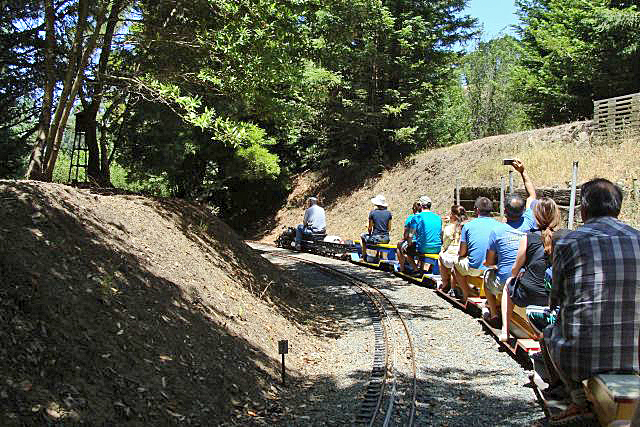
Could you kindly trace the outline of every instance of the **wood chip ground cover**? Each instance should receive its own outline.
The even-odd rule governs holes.
[[[244,425],[273,412],[279,412],[279,372],[278,339],[290,338],[293,351],[313,351],[324,341],[312,331],[321,328],[304,289],[290,276],[274,268],[240,241],[235,233],[199,206],[175,200],[156,200],[130,195],[103,195],[60,185],[21,181],[0,181],[0,336],[0,425],[44,425],[51,423],[97,425]],[[292,359],[289,365],[291,376],[297,377],[302,362]]]

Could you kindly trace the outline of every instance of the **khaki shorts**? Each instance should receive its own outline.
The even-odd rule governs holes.
[[[484,271],[482,270],[470,267],[468,257],[464,257],[455,262],[454,266],[457,272],[464,276],[471,276],[478,277],[482,276]]]
[[[453,269],[455,264],[458,260],[458,255],[456,254],[448,253],[444,252],[446,253],[440,253],[439,258],[439,259],[443,266],[449,269]]]
[[[504,288],[504,284],[500,282],[497,277],[495,269],[490,269],[485,272],[484,279],[484,288],[485,292],[489,292],[492,294],[497,296],[498,294],[502,293]]]

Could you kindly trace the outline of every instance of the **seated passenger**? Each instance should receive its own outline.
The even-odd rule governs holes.
[[[296,228],[295,246],[296,250],[301,251],[301,243],[303,235],[309,239],[314,233],[325,233],[326,229],[325,212],[323,208],[317,205],[318,199],[315,197],[308,197],[307,204],[308,207],[305,211],[303,220],[303,224],[299,224]]]
[[[557,373],[569,392],[572,402],[567,409],[551,419],[551,425],[560,425],[572,420],[591,415],[581,381],[600,373],[609,372],[639,373],[640,369],[639,339],[640,327],[640,232],[618,220],[623,197],[622,192],[617,186],[605,179],[594,179],[581,186],[581,213],[584,225],[569,233],[555,244],[553,264],[553,284],[550,301],[552,307],[559,306],[559,315],[555,324],[546,328],[544,332],[544,340]]]
[[[490,233],[500,223],[489,216],[492,210],[492,201],[485,197],[478,197],[474,205],[477,218],[470,221],[462,226],[460,238],[460,245],[458,255],[458,259],[454,264],[454,271],[456,283],[463,293],[462,303],[466,303],[471,291],[468,282],[468,277],[481,277],[487,268],[483,265],[487,251]]]
[[[413,270],[417,272],[418,268],[413,257],[417,256],[416,246],[416,242],[411,233],[411,223],[414,217],[421,212],[422,208],[420,202],[416,200],[412,207],[412,214],[407,217],[404,224],[403,239],[397,245],[397,255],[399,263],[399,268],[401,272],[405,273],[405,262],[408,262]]]
[[[428,196],[421,196],[419,200],[421,207],[421,212],[414,217],[409,225],[410,229],[410,233],[416,241],[416,249],[419,254],[439,254],[442,244],[442,221],[440,217],[431,211],[432,201]]]
[[[545,272],[551,266],[552,242],[554,235],[560,224],[560,216],[556,203],[550,198],[541,198],[533,209],[538,228],[530,231],[521,238],[515,261],[511,271],[511,277],[507,282],[502,292],[502,332],[499,338],[501,342],[507,342],[509,335],[509,328],[514,304],[520,307],[526,307],[531,305],[540,306],[548,305],[549,289],[545,284]]]
[[[523,234],[536,227],[536,222],[532,210],[536,203],[536,191],[525,169],[522,161],[515,159],[512,165],[521,175],[528,196],[525,202],[518,194],[512,194],[507,198],[505,208],[506,223],[501,223],[490,236],[489,249],[486,255],[485,265],[491,270],[485,274],[484,283],[486,300],[488,307],[483,308],[483,316],[492,327],[499,327],[500,321],[498,316],[496,296],[501,293],[507,281],[511,276],[511,270],[515,262],[520,240]]]
[[[391,230],[391,222],[392,216],[391,212],[387,210],[388,205],[384,196],[382,195],[378,195],[370,200],[377,207],[369,213],[368,232],[361,235],[362,247],[362,258],[366,260],[366,244],[385,244],[390,242],[389,234]]]
[[[440,289],[446,292],[455,286],[455,277],[452,276],[452,271],[454,264],[458,259],[461,232],[463,225],[467,218],[465,209],[461,206],[457,205],[452,205],[449,217],[449,223],[444,227],[443,234],[443,242],[439,258],[439,263],[440,273],[442,281]]]
[[[510,196],[505,208],[506,223],[499,223],[491,232],[489,236],[488,248],[486,256],[485,265],[488,269],[484,276],[484,287],[487,305],[483,309],[483,318],[494,328],[500,328],[500,321],[497,310],[497,297],[502,291],[511,275],[512,269],[515,263],[520,241],[525,234],[519,228],[523,221],[525,202],[520,196],[515,194]]]

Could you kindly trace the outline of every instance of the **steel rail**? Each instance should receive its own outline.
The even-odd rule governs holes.
[[[293,259],[316,267],[346,279],[353,285],[359,288],[368,298],[372,306],[377,306],[378,311],[386,315],[389,320],[391,317],[380,300],[384,300],[392,309],[396,314],[401,323],[409,344],[412,371],[413,377],[412,398],[408,425],[412,426],[415,421],[417,390],[417,378],[416,371],[415,352],[410,332],[406,322],[402,316],[398,308],[393,303],[381,290],[364,280],[351,274],[347,273],[336,268],[297,256],[270,251],[268,254],[278,257]],[[393,382],[389,404],[383,424],[386,427],[390,422],[392,412],[395,400],[397,375],[394,375]],[[380,390],[380,395],[371,419],[368,425],[372,426],[374,422],[381,405],[384,392],[384,382]],[[397,373],[397,355],[396,353],[397,345],[393,345],[394,357],[393,370]],[[391,321],[388,324],[393,333],[394,344],[396,340],[396,334]],[[384,377],[385,381],[388,362],[388,351],[385,357],[385,373]],[[375,357],[374,358],[374,368],[372,372],[372,376],[376,372]],[[371,294],[376,292],[378,298]],[[385,340],[387,340],[387,335],[385,331]],[[375,390],[375,388],[368,388],[368,390]]]

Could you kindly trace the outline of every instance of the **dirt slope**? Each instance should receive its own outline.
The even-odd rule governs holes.
[[[423,193],[430,196],[434,202],[433,209],[440,214],[447,212],[452,204],[456,178],[462,186],[500,186],[500,175],[507,177],[510,167],[502,166],[502,159],[516,157],[523,160],[536,186],[567,188],[570,182],[573,161],[579,161],[579,183],[599,175],[631,188],[632,178],[640,178],[638,137],[625,139],[621,142],[604,141],[593,136],[589,122],[577,122],[560,126],[486,138],[453,146],[423,151],[367,182],[354,184],[355,190],[342,191],[343,183],[338,184],[331,178],[312,171],[299,176],[286,204],[278,213],[272,228],[262,240],[271,241],[279,234],[283,226],[299,224],[302,219],[305,195],[320,194],[327,212],[327,232],[348,239],[356,239],[366,228],[368,211],[373,208],[369,199],[380,193],[385,195],[394,216],[392,242],[400,239],[404,219],[409,214],[413,200]],[[640,226],[640,216],[637,203],[626,201],[623,208],[623,219]],[[522,182],[516,172],[515,187],[522,187]]]
[[[288,276],[273,267],[240,241],[232,230],[199,207],[180,201],[160,201],[136,196],[102,195],[61,185],[19,181],[0,181],[0,379],[0,425],[76,425],[187,425],[251,424],[279,411],[277,400],[279,372],[278,339],[289,338],[293,352],[323,345],[310,331],[313,325],[304,290]],[[302,368],[296,358],[290,358],[289,371],[294,379]]]

